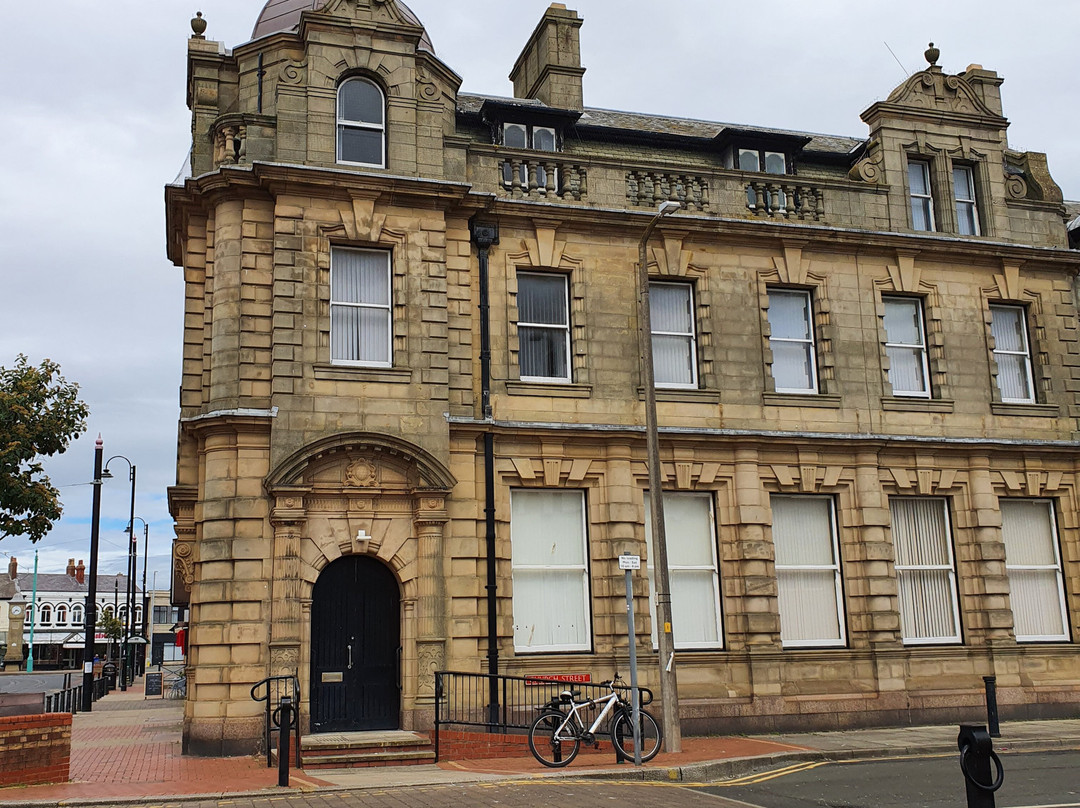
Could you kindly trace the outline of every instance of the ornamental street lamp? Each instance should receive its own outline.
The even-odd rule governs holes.
[[[95,637],[97,622],[96,593],[98,558],[102,476],[103,442],[100,433],[95,444],[91,529],[89,578],[84,611],[84,637],[82,707],[83,712],[91,712],[93,704],[93,666]]]
[[[672,625],[671,596],[659,453],[651,322],[650,291],[647,261],[647,244],[653,231],[662,218],[680,209],[680,202],[664,201],[648,224],[639,242],[638,289],[639,313],[639,344],[642,378],[644,388],[650,509],[651,517],[652,552],[657,608],[657,631],[659,658],[659,677],[662,703],[664,747],[667,752],[681,752],[681,732]]]
[[[136,566],[137,546],[133,531],[136,484],[136,467],[126,456],[116,455],[107,460],[101,477],[112,478],[108,466],[114,460],[120,459],[128,464],[131,487],[130,502],[130,511],[127,532],[129,536],[128,553],[127,590],[126,594],[127,604],[124,620],[124,637],[122,647],[121,690],[126,691],[128,683],[133,680],[131,668],[132,663],[131,648],[132,610],[135,597],[134,576]]]

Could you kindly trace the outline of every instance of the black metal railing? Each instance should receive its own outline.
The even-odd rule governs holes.
[[[52,693],[45,694],[44,701],[44,712],[49,713],[69,713],[74,714],[78,713],[82,704],[82,697],[83,687],[81,683],[73,687],[68,687]],[[106,680],[102,677],[93,679],[92,701],[97,701],[106,695],[107,691]]]
[[[435,754],[438,761],[440,744],[440,727],[445,726],[477,727],[494,734],[514,734],[527,730],[541,708],[553,701],[558,702],[559,695],[566,689],[580,694],[580,699],[597,699],[610,693],[609,687],[595,683],[571,681],[533,676],[513,676],[445,671],[435,672],[436,707],[435,712]],[[639,688],[641,705],[649,704],[654,696],[648,688]],[[490,704],[491,683],[494,678],[499,696],[499,704]],[[616,686],[616,690],[629,697],[630,687]]]
[[[287,696],[291,699],[291,710],[289,710],[289,727],[285,728],[286,733],[291,729],[295,737],[295,749],[296,767],[301,769],[301,740],[300,723],[301,696],[298,678],[294,675],[268,677],[251,687],[251,698],[258,702],[265,702],[264,727],[264,737],[268,768],[273,766],[272,753],[276,746],[273,742],[274,733],[281,733],[281,698]]]

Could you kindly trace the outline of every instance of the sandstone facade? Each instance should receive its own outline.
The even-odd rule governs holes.
[[[677,657],[685,730],[740,730],[957,719],[981,710],[982,676],[996,675],[1003,715],[1064,715],[1080,697],[1080,434],[1080,338],[1074,292],[1080,255],[1069,251],[1062,198],[1042,155],[1009,150],[996,74],[975,66],[951,76],[934,63],[864,113],[868,137],[857,141],[583,108],[577,13],[550,7],[514,69],[516,100],[460,94],[458,76],[435,56],[414,16],[392,0],[331,0],[290,27],[227,51],[197,34],[189,42],[188,98],[193,117],[192,178],[167,189],[168,251],[187,279],[178,473],[169,501],[176,524],[174,600],[190,608],[185,748],[194,753],[247,752],[261,735],[262,715],[248,691],[265,676],[296,673],[306,695],[315,688],[313,597],[319,576],[338,559],[370,556],[392,571],[399,588],[398,727],[425,729],[433,720],[435,670],[482,671],[488,656],[486,507],[494,508],[498,655],[501,674],[590,673],[599,680],[627,663],[621,552],[650,556],[645,529],[647,476],[635,288],[639,241],[661,201],[681,202],[647,244],[650,277],[688,296],[690,380],[657,389],[664,488],[707,501],[713,567],[696,571],[715,582],[716,638],[684,644]],[[522,639],[521,566],[512,539],[513,496],[528,491],[581,492],[586,625],[574,627],[585,649],[535,651]],[[837,587],[835,636],[805,644],[783,633],[786,564],[778,563],[774,510],[782,503],[828,503]],[[1062,599],[1063,635],[1033,639],[1017,631],[1018,569],[1002,515],[1005,499],[1047,514],[1056,561],[1039,567],[1044,587]],[[388,258],[387,296],[375,307],[390,325],[380,361],[341,360],[335,262],[348,250]],[[382,129],[361,121],[385,146],[382,167],[339,162],[341,84],[357,78],[383,95]],[[524,285],[538,278],[564,284],[565,333],[565,368],[537,379]],[[952,582],[957,637],[914,636],[904,622],[903,577]],[[899,500],[943,513],[948,561],[921,566],[897,551]],[[782,294],[808,302],[809,390],[792,393],[784,380],[791,344],[777,314]],[[648,580],[637,578],[639,658],[643,680],[656,686]],[[912,165],[926,166],[935,229],[915,230]],[[898,345],[890,316],[915,300],[923,342]],[[925,389],[894,389],[899,361],[924,354]],[[1003,313],[1022,323],[1027,348],[1011,353],[998,344]],[[974,182],[977,234],[964,234],[963,176]],[[1032,368],[1029,401],[1006,394],[1025,358]],[[783,174],[745,169],[744,151],[783,162]],[[476,225],[498,228],[482,274]],[[527,137],[526,149],[508,145],[515,126]],[[558,150],[536,148],[550,129]]]

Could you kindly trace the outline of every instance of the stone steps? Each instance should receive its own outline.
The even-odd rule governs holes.
[[[436,760],[433,743],[427,735],[408,731],[374,731],[364,732],[325,733],[305,736],[301,741],[301,759],[303,769],[349,768],[430,764]]]

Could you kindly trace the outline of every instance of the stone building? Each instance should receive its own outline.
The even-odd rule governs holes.
[[[684,732],[969,719],[981,709],[983,675],[995,675],[1004,716],[1064,715],[1080,698],[1079,340],[1074,290],[1080,255],[1069,250],[1064,203],[1041,154],[1009,149],[997,74],[977,65],[949,74],[931,47],[927,66],[861,114],[866,134],[852,139],[585,107],[577,12],[551,4],[512,69],[513,99],[467,95],[412,11],[396,0],[269,0],[249,41],[230,50],[204,37],[205,20],[193,20],[187,76],[193,135],[190,179],[166,189],[168,254],[187,280],[177,484],[168,492],[176,527],[174,601],[190,609],[185,748],[192,753],[248,752],[262,728],[249,688],[267,675],[298,674],[308,730],[430,727],[436,669],[514,674],[589,673],[597,680],[625,667],[628,652],[619,553],[649,556],[646,451],[635,281],[640,241],[653,223],[647,254],[679,684]],[[648,579],[637,580],[639,660],[646,685],[657,676]],[[657,206],[671,200],[682,209],[658,221]]]

